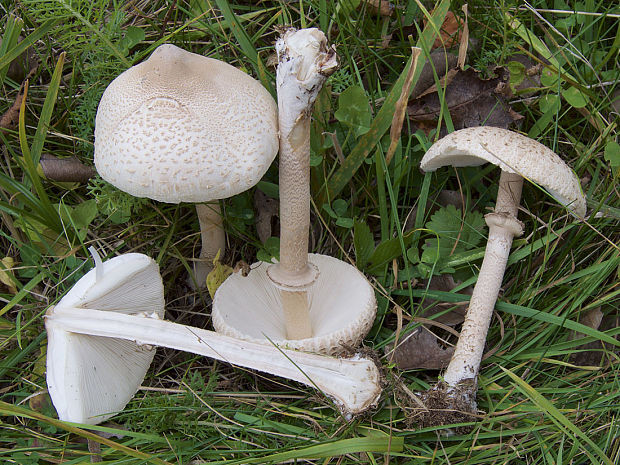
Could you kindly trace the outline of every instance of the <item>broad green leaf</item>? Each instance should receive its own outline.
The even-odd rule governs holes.
[[[357,220],[354,224],[354,244],[356,256],[356,264],[358,268],[363,269],[367,264],[375,249],[374,239],[369,227],[366,223]]]
[[[133,26],[128,26],[125,32],[124,36],[119,43],[120,48],[122,53],[127,56],[132,48],[137,45],[145,39],[145,33],[143,29],[139,27]]]
[[[364,134],[369,131],[371,120],[371,109],[368,98],[365,92],[360,86],[355,85],[348,88],[339,95],[338,102],[338,109],[334,115],[340,122],[354,129],[358,136]]]
[[[265,242],[262,249],[257,250],[257,259],[262,262],[273,263],[274,259],[279,262],[280,240],[278,237],[269,237]]]
[[[421,261],[425,263],[433,263],[443,260],[448,259],[451,255],[469,250],[478,246],[484,237],[485,222],[481,212],[468,212],[462,219],[462,212],[452,205],[440,209],[432,215],[430,220],[426,224],[426,228],[437,235],[427,240],[423,246]]]
[[[399,237],[394,237],[378,244],[370,258],[369,273],[375,273],[380,272],[380,268],[393,259],[401,256],[402,250]],[[413,231],[411,231],[402,237],[406,248],[410,246],[414,236]]]
[[[583,94],[578,88],[574,87],[570,87],[567,89],[562,91],[562,96],[572,107],[577,108],[582,108],[586,106],[588,102],[588,98],[587,95]]]
[[[509,83],[510,87],[514,90],[518,85],[522,83],[525,77],[526,71],[525,65],[517,61],[510,61],[507,66],[509,73],[510,78]]]
[[[605,160],[609,163],[615,174],[620,166],[620,144],[615,141],[611,141],[606,144],[604,151],[604,156]]]

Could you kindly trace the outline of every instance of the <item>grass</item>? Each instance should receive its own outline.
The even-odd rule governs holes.
[[[312,130],[313,250],[356,261],[375,286],[379,304],[377,320],[365,343],[380,353],[394,338],[399,311],[405,323],[421,315],[431,298],[447,307],[469,299],[464,289],[475,281],[487,230],[470,230],[471,243],[442,254],[442,235],[429,227],[441,189],[458,190],[472,216],[486,211],[496,195],[498,172],[489,166],[421,174],[418,163],[436,132],[413,131],[407,119],[390,165],[386,164],[390,125],[414,44],[428,52],[433,29],[427,20],[433,7],[439,24],[447,8],[460,15],[462,2],[395,1],[395,17],[381,17],[353,0],[288,2],[168,1],[7,1],[0,6],[3,42],[0,48],[0,114],[4,114],[16,100],[25,75],[32,69],[17,127],[0,132],[2,159],[0,178],[0,257],[13,257],[16,263],[2,275],[17,287],[13,294],[5,282],[0,289],[0,462],[18,464],[89,463],[85,438],[97,438],[106,463],[445,463],[482,464],[618,463],[620,459],[620,391],[617,324],[620,299],[618,106],[620,31],[613,2],[580,1],[574,15],[563,1],[535,1],[524,7],[513,1],[469,2],[470,65],[488,72],[488,65],[510,65],[518,53],[552,66],[534,90],[511,97],[511,107],[522,115],[520,130],[559,152],[578,174],[588,198],[589,216],[579,223],[541,190],[526,184],[520,217],[527,233],[515,242],[488,340],[490,355],[483,363],[478,394],[480,416],[467,433],[447,435],[438,428],[418,428],[407,421],[414,405],[406,392],[426,389],[437,380],[438,371],[417,369],[402,371],[382,357],[387,386],[376,409],[347,423],[318,393],[289,381],[160,348],[142,389],[112,423],[90,428],[58,422],[45,390],[45,336],[42,315],[92,266],[86,248],[92,244],[108,256],[137,250],[155,258],[162,269],[169,319],[208,328],[211,301],[184,285],[189,260],[199,248],[198,226],[191,205],[171,205],[132,199],[97,179],[86,183],[57,183],[42,178],[37,168],[42,153],[74,157],[92,165],[94,116],[99,98],[108,83],[123,70],[147,57],[161,43],[168,42],[239,66],[274,91],[274,70],[270,63],[277,26],[321,27],[337,47],[341,66],[319,98]],[[230,264],[272,252],[260,243],[254,227],[257,215],[250,191],[224,202],[230,248],[224,260]],[[451,292],[431,290],[419,282],[430,271],[452,274],[461,284]],[[597,308],[611,324],[597,328],[587,325],[587,313]],[[278,183],[275,163],[260,188],[269,194]],[[25,68],[20,74],[6,69],[16,59]],[[434,238],[441,254],[432,255],[427,244]],[[444,102],[443,123],[450,128],[449,107]],[[595,363],[577,364],[585,352]],[[452,218],[461,229],[461,216]]]

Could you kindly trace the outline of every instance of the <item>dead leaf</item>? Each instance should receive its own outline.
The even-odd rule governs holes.
[[[362,0],[368,7],[370,11],[381,16],[385,16],[388,17],[392,15],[395,9],[395,7],[392,3],[387,0]]]
[[[4,114],[0,118],[0,130],[5,129],[12,130],[16,128],[18,124],[19,113],[22,101],[24,97],[23,90],[20,90],[15,100],[9,109],[6,110]]]
[[[408,71],[398,100],[396,103],[390,131],[390,136],[391,142],[385,157],[386,159],[386,165],[389,165],[394,154],[400,139],[403,123],[407,108],[407,104],[411,89],[413,78],[418,64],[418,60],[423,50],[417,47],[411,47],[411,64]]]
[[[609,344],[606,344],[599,340],[578,346],[574,349],[578,351],[570,356],[570,362],[578,366],[600,366],[605,350],[612,350]],[[620,323],[620,316],[617,314],[604,315],[599,306],[588,311],[580,317],[579,323],[600,331],[605,331],[617,327]],[[575,340],[586,336],[586,334],[574,331],[569,334],[569,340]]]
[[[220,254],[219,250],[213,260],[214,267],[209,273],[206,278],[206,285],[209,293],[212,299],[214,298],[216,292],[219,287],[233,272],[233,268],[226,264],[222,264],[219,260]]]
[[[440,36],[435,41],[432,47],[433,49],[440,48],[450,48],[460,43],[461,39],[459,31],[461,30],[462,20],[452,13],[454,12],[448,11],[446,15],[440,31]]]
[[[278,234],[274,234],[277,230],[277,226],[279,215],[279,201],[268,196],[260,190],[256,188],[254,195],[254,206],[256,213],[256,228],[259,239],[264,245],[268,238]]]
[[[469,39],[468,16],[468,4],[463,4],[462,9],[465,20],[464,19],[463,29],[459,41],[458,64],[459,69],[463,70],[466,62]]]
[[[432,318],[435,321],[450,326],[454,326],[463,322],[468,306],[468,302],[456,303],[437,302],[433,299],[427,298],[423,302],[424,310],[420,315],[421,317],[430,318],[439,313],[445,312],[449,308],[452,310],[439,316]],[[432,276],[430,283],[426,280],[421,281],[419,288],[427,289],[427,284],[429,290],[448,292],[452,291],[458,284],[451,275],[447,275]],[[471,295],[474,289],[470,286],[460,291],[460,293]]]
[[[15,265],[15,260],[11,257],[8,256],[1,259],[2,267],[0,267],[0,281],[7,289],[10,294],[15,295],[18,291],[15,285],[15,276],[12,269]]]
[[[47,179],[59,182],[86,182],[97,174],[93,167],[84,164],[76,157],[59,158],[53,155],[47,153],[43,153],[40,160],[40,163],[43,173]]]
[[[445,99],[455,130],[481,125],[507,128],[523,117],[511,109],[504,97],[495,91],[499,84],[505,82],[507,76],[500,68],[498,77],[486,80],[480,78],[475,71],[469,69],[465,71],[457,71],[445,89]],[[408,114],[412,122],[412,131],[419,129],[426,130],[436,127],[441,111],[441,102],[437,92],[423,94],[425,95],[409,101]],[[443,124],[440,136],[444,136],[447,132]]]
[[[386,351],[399,369],[405,370],[418,368],[439,370],[447,366],[452,356],[454,349],[452,348],[445,349],[439,346],[437,336],[424,326],[419,326],[404,337],[398,343],[396,347],[388,346]]]

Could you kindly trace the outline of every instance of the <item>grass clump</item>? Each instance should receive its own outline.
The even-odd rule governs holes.
[[[445,315],[468,298],[467,289],[476,279],[487,231],[478,220],[495,201],[498,173],[485,166],[422,175],[418,163],[442,126],[451,129],[450,102],[445,101],[436,121],[421,130],[407,119],[392,159],[386,163],[394,105],[399,95],[413,43],[424,45],[427,14],[448,9],[461,18],[461,2],[395,1],[392,16],[378,15],[367,1],[249,2],[208,1],[7,1],[0,8],[4,33],[0,56],[0,114],[6,114],[23,90],[24,77],[7,71],[9,63],[26,50],[33,59],[21,123],[0,131],[3,164],[0,170],[0,258],[12,257],[16,264],[5,271],[16,289],[0,283],[0,461],[8,463],[88,463],[87,430],[58,422],[45,394],[43,314],[91,267],[86,248],[93,245],[109,254],[139,251],[157,259],[163,274],[169,319],[207,328],[211,301],[184,284],[189,259],[199,247],[198,227],[192,208],[125,197],[100,180],[71,184],[46,181],[36,169],[42,152],[74,156],[91,165],[94,119],[98,101],[107,84],[125,69],[147,57],[157,45],[166,42],[225,61],[245,70],[273,91],[274,70],[270,63],[277,26],[320,27],[337,47],[341,66],[318,98],[312,129],[312,251],[353,260],[374,284],[379,304],[377,320],[365,343],[381,354],[400,326],[428,319],[426,310],[433,300]],[[488,353],[481,368],[476,421],[452,425],[451,436],[442,427],[416,428],[408,421],[417,408],[414,392],[428,389],[437,379],[439,370],[417,369],[399,370],[386,355],[381,360],[388,384],[376,409],[347,423],[327,399],[300,385],[169,350],[159,350],[142,389],[114,422],[92,428],[103,436],[102,457],[111,463],[277,463],[306,460],[315,463],[617,463],[620,459],[618,358],[620,254],[618,172],[619,9],[612,4],[582,2],[573,7],[564,2],[469,2],[469,66],[492,77],[498,65],[510,70],[510,107],[522,116],[517,129],[558,152],[576,172],[588,199],[588,217],[578,223],[540,189],[525,189],[520,216],[528,235],[515,241],[488,340]],[[229,265],[277,253],[277,238],[261,245],[255,226],[259,212],[249,192],[224,202],[230,250],[222,260]],[[424,280],[432,275],[452,276],[458,283],[454,289],[434,290]],[[277,166],[272,167],[259,188],[273,198],[277,184]],[[446,190],[457,192],[461,205],[446,208],[441,197]],[[437,333],[448,346],[456,341],[452,327]]]

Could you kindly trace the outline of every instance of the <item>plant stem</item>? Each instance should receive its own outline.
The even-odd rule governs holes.
[[[68,307],[56,307],[46,316],[46,326],[69,332],[135,341],[140,344],[161,346],[202,355],[236,365],[291,379],[316,388],[335,399],[347,414],[359,413],[374,403],[380,394],[380,375],[373,361],[363,358],[344,359],[281,349],[275,346],[244,341],[206,330],[182,325],[143,315],[129,315],[108,311]]]

